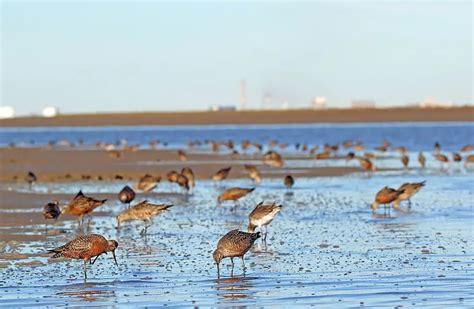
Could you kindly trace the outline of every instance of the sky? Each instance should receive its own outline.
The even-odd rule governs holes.
[[[329,107],[348,107],[352,100],[373,100],[380,106],[402,105],[430,98],[464,104],[473,103],[473,5],[471,1],[387,1],[237,2],[75,1],[66,0],[53,2],[2,0],[1,5],[1,104],[15,107],[17,114],[38,114],[44,106],[55,105],[64,113],[139,111],[205,110],[214,105],[239,105],[240,81],[245,79],[249,108],[261,108],[265,93],[271,94],[271,105],[276,108],[287,102],[290,107],[306,107],[315,96],[325,96]]]

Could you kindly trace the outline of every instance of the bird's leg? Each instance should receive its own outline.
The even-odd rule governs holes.
[[[97,260],[100,255],[101,254],[97,255],[93,261],[92,260],[91,264],[94,264],[96,260]]]
[[[220,278],[220,264],[218,263],[216,263],[217,267],[217,271],[218,279]]]
[[[87,279],[87,260],[84,260],[84,283]]]
[[[242,262],[242,267],[244,275],[245,275],[245,272],[246,268],[244,260],[244,256],[242,254],[241,258]]]
[[[233,258],[232,256],[231,259],[231,266],[232,264],[231,272],[231,276],[233,276],[234,265]]]

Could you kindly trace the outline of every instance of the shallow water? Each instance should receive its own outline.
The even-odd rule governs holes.
[[[116,231],[114,216],[125,208],[116,201],[109,201],[92,219],[88,232],[99,233],[120,243],[117,253],[119,268],[114,265],[111,256],[102,256],[89,270],[89,282],[83,282],[81,261],[53,262],[43,252],[71,239],[77,231],[77,221],[62,221],[48,228],[61,231],[58,235],[49,235],[46,241],[33,241],[18,244],[14,251],[18,253],[33,254],[25,259],[11,262],[9,267],[1,270],[0,306],[80,306],[119,305],[154,306],[165,305],[173,307],[192,306],[258,306],[317,305],[321,307],[394,307],[398,306],[451,307],[474,307],[473,197],[472,172],[446,174],[433,171],[423,172],[411,171],[378,173],[370,178],[360,173],[343,177],[297,178],[295,187],[290,193],[284,189],[280,179],[267,179],[234,210],[232,204],[217,206],[216,197],[221,189],[208,181],[199,181],[192,195],[173,194],[149,199],[154,202],[171,202],[177,205],[168,212],[157,217],[146,237],[140,235],[143,224],[139,222],[127,224]],[[269,227],[267,243],[258,242],[246,256],[247,271],[244,276],[238,259],[232,278],[229,259],[223,260],[222,277],[218,280],[211,255],[219,238],[229,230],[246,227],[248,214],[260,200],[282,203],[284,208]],[[384,185],[398,187],[402,182],[427,180],[427,186],[414,197],[412,211],[405,213],[391,212],[390,217],[383,217],[384,209],[379,209],[379,217],[372,217],[369,205],[376,191]],[[88,182],[68,184],[40,184],[33,189],[38,192],[74,194],[80,187],[89,195],[100,192],[116,193],[125,182],[101,183]],[[25,233],[38,234],[45,233],[44,226],[23,226]],[[250,186],[249,180],[231,180],[225,186]],[[162,186],[159,191],[179,191],[173,187]],[[13,190],[24,190],[20,184],[11,186]],[[6,246],[0,251],[9,252],[14,250]],[[40,212],[42,205],[31,205]],[[31,264],[20,266],[18,262]]]

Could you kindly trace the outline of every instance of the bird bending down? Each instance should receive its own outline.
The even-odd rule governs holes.
[[[102,253],[112,252],[113,258],[116,265],[118,266],[115,254],[115,251],[118,246],[118,242],[114,240],[108,240],[102,236],[97,234],[92,234],[88,235],[82,235],[77,237],[64,245],[48,251],[55,254],[51,258],[59,258],[61,257],[73,259],[82,259],[84,262],[84,280],[87,280],[87,264],[88,260],[92,265]],[[91,258],[95,257],[94,261],[91,262]]]
[[[381,204],[386,205],[391,203],[395,201],[404,191],[402,190],[396,190],[392,188],[386,186],[376,193],[375,201],[371,204],[372,212],[375,212],[379,205]]]
[[[265,243],[268,231],[267,230],[267,225],[270,224],[277,214],[281,211],[282,205],[277,205],[276,203],[265,205],[261,201],[250,214],[249,217],[248,232],[253,233],[257,227],[263,232],[263,226],[265,226],[265,231],[263,239]]]
[[[245,196],[251,192],[255,190],[255,188],[244,188],[235,187],[227,189],[218,197],[218,204],[219,204],[227,200],[233,200],[235,204],[235,207],[237,204],[239,199]]]
[[[249,233],[241,231],[236,229],[229,232],[221,238],[218,242],[216,250],[213,253],[213,258],[216,264],[219,279],[220,275],[220,263],[223,259],[229,257],[231,260],[232,266],[231,277],[233,274],[233,270],[234,266],[233,257],[240,257],[242,261],[242,268],[245,273],[245,269],[244,256],[254,243],[261,236],[260,232],[254,233]]]
[[[80,190],[72,201],[62,209],[61,214],[68,214],[72,215],[77,216],[80,223],[82,223],[82,219],[84,215],[88,215],[96,208],[104,204],[108,199],[99,200],[89,197],[85,196]]]

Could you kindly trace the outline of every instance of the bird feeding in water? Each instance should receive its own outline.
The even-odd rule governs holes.
[[[372,211],[374,213],[380,204],[386,205],[391,203],[395,201],[404,191],[402,190],[396,190],[387,186],[386,186],[379,191],[378,191],[376,195],[375,200],[371,205]]]
[[[152,220],[155,216],[165,211],[174,205],[156,204],[152,204],[145,200],[138,204],[133,206],[130,208],[124,211],[117,216],[117,227],[120,227],[121,222],[136,220],[141,220],[145,222],[145,227],[141,233],[146,235],[147,227],[151,226]]]
[[[96,234],[92,234],[88,235],[82,235],[77,237],[64,245],[48,251],[55,254],[51,258],[59,258],[61,257],[73,259],[82,259],[84,262],[84,280],[87,280],[87,262],[93,265],[100,255],[108,252],[112,252],[113,258],[116,265],[118,266],[116,258],[115,251],[118,246],[118,242],[114,240],[108,240],[103,236]],[[94,262],[90,260],[95,257]]]
[[[234,201],[234,205],[235,207],[238,203],[239,199],[243,198],[245,196],[255,190],[255,188],[243,188],[235,187],[227,189],[218,197],[218,205],[227,200],[231,200]]]
[[[70,203],[63,208],[61,212],[63,214],[68,214],[72,215],[77,216],[80,224],[82,224],[82,220],[84,215],[88,215],[96,208],[104,204],[108,199],[99,200],[89,197],[85,196],[80,190],[79,192]]]
[[[275,203],[267,205],[264,205],[262,200],[262,202],[258,204],[250,214],[249,217],[248,232],[253,233],[257,227],[263,232],[263,228],[265,225],[265,231],[263,239],[265,243],[268,231],[267,228],[268,224],[270,224],[278,213],[281,211],[282,205],[278,205]]]
[[[249,233],[241,231],[236,229],[229,232],[221,238],[218,242],[216,250],[213,253],[213,258],[216,264],[218,276],[219,279],[220,275],[220,262],[225,258],[230,257],[232,265],[231,276],[233,275],[234,263],[232,258],[240,257],[242,261],[242,267],[245,274],[245,269],[244,256],[252,246],[257,239],[261,237],[260,232],[254,233]]]

